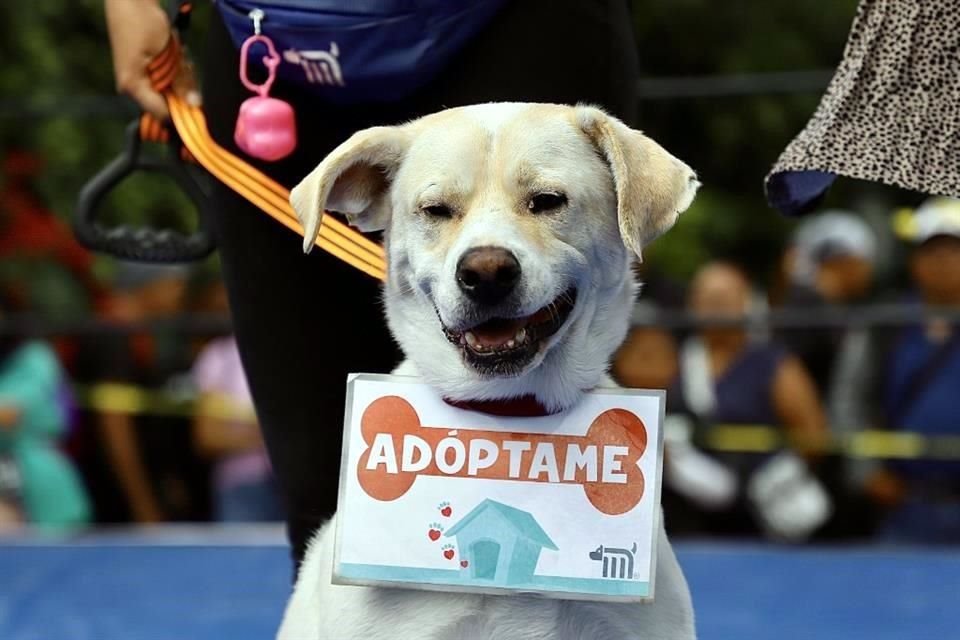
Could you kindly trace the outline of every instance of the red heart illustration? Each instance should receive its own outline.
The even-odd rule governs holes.
[[[449,560],[452,560],[454,556],[454,550],[452,549],[446,549],[443,553],[444,557]]]
[[[468,561],[464,559],[465,560],[461,560],[460,565],[463,568],[467,568],[469,564],[469,562]]]
[[[434,541],[438,540],[441,534],[439,530],[431,528],[428,533],[429,538],[433,541]]]
[[[445,517],[450,517],[452,513],[452,507],[448,505],[449,506],[445,506],[441,511],[441,514]]]

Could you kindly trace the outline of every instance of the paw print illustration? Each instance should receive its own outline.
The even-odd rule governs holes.
[[[445,544],[442,548],[442,553],[444,558],[448,560],[452,560],[455,555],[455,550],[453,545],[449,544]]]
[[[431,541],[437,541],[440,537],[444,529],[442,525],[438,523],[432,523],[429,525],[428,536]]]
[[[446,501],[439,503],[438,508],[440,512],[443,517],[450,517],[452,514],[452,508],[449,502]]]

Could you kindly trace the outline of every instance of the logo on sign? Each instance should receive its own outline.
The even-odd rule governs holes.
[[[591,560],[602,562],[602,577],[617,579],[634,579],[634,560],[638,545],[634,542],[631,549],[617,548],[600,546],[588,554]]]

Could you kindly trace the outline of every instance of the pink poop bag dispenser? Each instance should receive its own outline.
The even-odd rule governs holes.
[[[235,128],[234,139],[237,145],[246,153],[252,157],[267,161],[277,161],[289,155],[296,147],[296,128],[293,108],[287,102],[267,95],[276,77],[276,69],[281,60],[271,39],[258,33],[245,40],[240,53],[240,79],[246,87],[258,95],[244,101],[240,108]],[[268,76],[265,82],[259,85],[250,81],[247,75],[248,50],[256,43],[264,44],[268,51],[262,60],[268,71]]]

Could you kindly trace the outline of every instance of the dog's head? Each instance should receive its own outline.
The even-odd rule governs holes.
[[[689,205],[699,185],[692,170],[647,137],[594,107],[499,103],[451,109],[396,127],[375,127],[357,133],[331,153],[291,194],[291,201],[305,228],[305,251],[313,247],[324,209],[341,213],[363,231],[384,230],[389,264],[385,295],[388,323],[419,375],[453,399],[492,399],[531,394],[553,410],[573,403],[582,391],[597,385],[606,371],[610,356],[626,335],[634,293],[630,251],[639,256],[644,246],[669,228]]]

